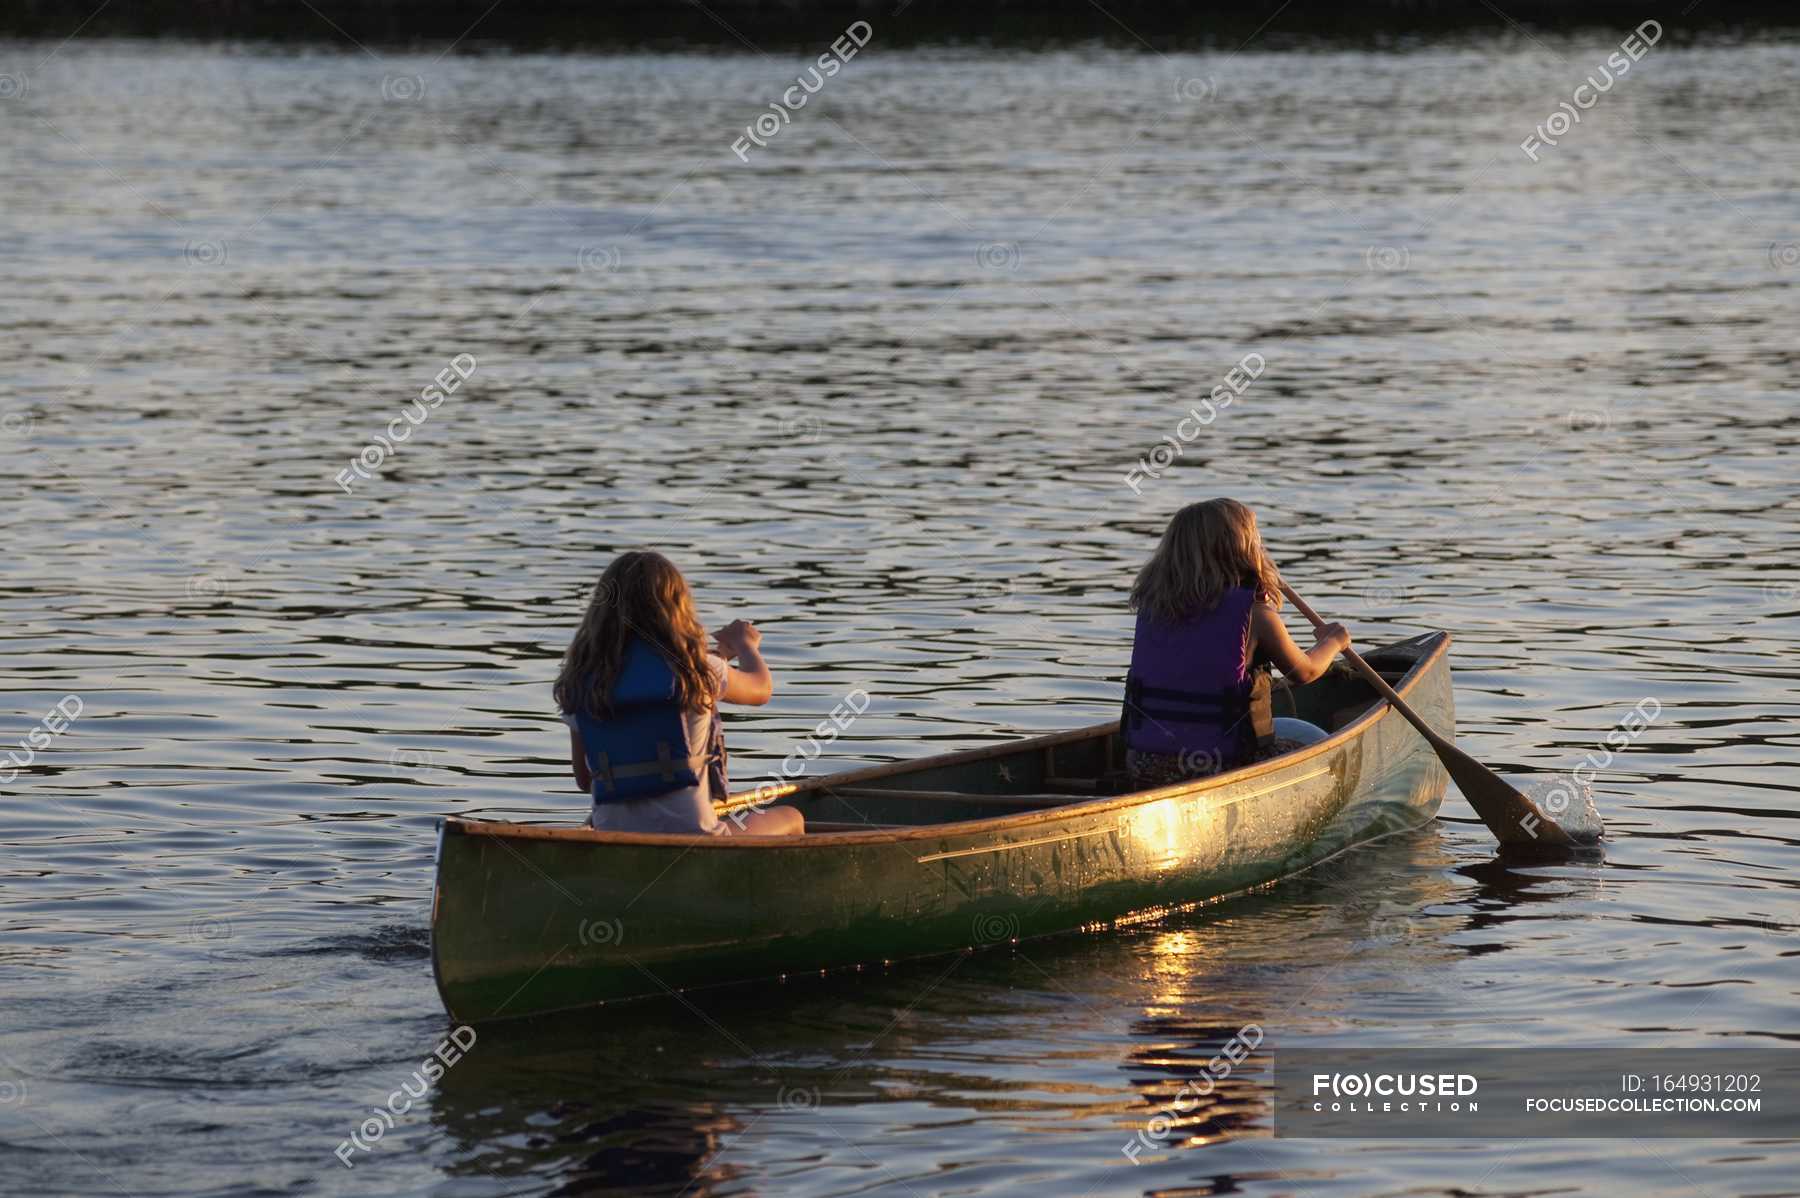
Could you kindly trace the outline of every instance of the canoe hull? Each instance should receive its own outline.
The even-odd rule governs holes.
[[[433,922],[433,964],[446,1008],[460,1022],[485,1022],[733,982],[883,963],[1052,934],[1216,899],[1276,881],[1360,843],[1420,824],[1435,815],[1448,781],[1434,754],[1414,730],[1384,704],[1328,740],[1288,756],[1202,782],[1009,816],[883,833],[847,833],[767,839],[636,836],[447,820],[441,833]],[[1401,691],[1435,729],[1454,735],[1446,635],[1434,634],[1407,675]],[[1027,760],[1037,740],[1005,747]]]

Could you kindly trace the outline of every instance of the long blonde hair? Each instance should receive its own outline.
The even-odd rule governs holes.
[[[582,712],[601,719],[612,716],[612,695],[632,638],[642,638],[665,659],[675,678],[675,698],[684,711],[704,711],[713,703],[712,671],[707,660],[706,632],[695,615],[690,588],[677,568],[663,555],[649,551],[631,551],[621,554],[606,569],[595,586],[586,613],[567,650],[552,693],[561,711]]]
[[[1146,612],[1159,621],[1172,623],[1211,612],[1229,589],[1242,586],[1251,588],[1258,599],[1281,606],[1280,575],[1264,550],[1252,510],[1231,498],[1215,498],[1185,506],[1172,517],[1154,554],[1137,575],[1130,597],[1131,610]]]

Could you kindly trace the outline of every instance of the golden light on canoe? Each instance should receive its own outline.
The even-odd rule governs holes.
[[[1179,800],[1171,798],[1141,806],[1126,813],[1122,821],[1122,831],[1143,850],[1145,865],[1161,871],[1180,865],[1191,846],[1189,839],[1183,835]]]

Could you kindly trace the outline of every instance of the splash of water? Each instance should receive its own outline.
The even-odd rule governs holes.
[[[1591,787],[1587,782],[1566,776],[1523,780],[1517,784],[1520,791],[1533,801],[1544,814],[1551,819],[1579,844],[1596,844],[1604,837],[1604,824],[1594,802]]]

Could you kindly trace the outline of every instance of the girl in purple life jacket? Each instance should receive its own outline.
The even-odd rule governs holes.
[[[1315,680],[1351,642],[1342,624],[1328,624],[1310,649],[1302,650],[1290,637],[1278,614],[1281,601],[1279,573],[1263,548],[1253,511],[1235,499],[1217,498],[1189,505],[1173,515],[1153,556],[1138,574],[1129,601],[1138,616],[1121,720],[1133,788],[1144,789],[1217,773],[1324,738],[1324,731],[1298,720],[1272,720],[1267,667],[1273,664],[1295,686]]]
[[[730,822],[720,822],[712,803],[727,796],[726,759],[718,701],[761,706],[772,696],[773,678],[759,651],[760,632],[748,621],[735,621],[715,635],[719,652],[708,651],[706,632],[696,617],[689,586],[670,560],[652,551],[631,551],[616,557],[599,579],[582,622],[565,655],[553,695],[571,730],[571,766],[576,781],[593,799],[590,825],[603,831],[697,834],[793,835],[805,830],[801,812],[785,805],[731,816]]]

